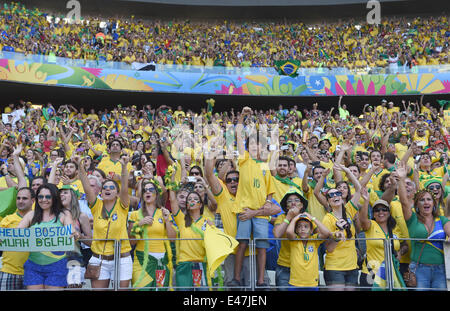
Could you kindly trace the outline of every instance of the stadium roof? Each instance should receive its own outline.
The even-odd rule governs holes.
[[[156,4],[184,5],[203,6],[309,6],[332,5],[364,4],[368,2],[367,0],[122,0],[122,1],[147,3]],[[380,3],[387,2],[401,2],[407,0],[379,0]]]

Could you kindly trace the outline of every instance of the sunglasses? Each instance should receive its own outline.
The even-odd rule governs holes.
[[[228,178],[226,179],[226,183],[230,183],[234,181],[235,182],[237,182],[235,183],[239,182],[239,177],[234,177],[232,178]]]
[[[46,199],[47,200],[51,200],[52,198],[52,196],[50,195],[38,195],[37,198],[38,196],[38,200],[42,200]]]
[[[332,198],[338,196],[342,196],[342,192],[340,191],[335,191],[337,192],[328,193],[327,196],[328,198]]]
[[[432,185],[428,187],[428,190],[434,191],[432,190],[437,190],[441,189],[441,186],[439,185]]]
[[[200,172],[195,172],[197,171],[193,172],[195,171],[191,172],[191,175],[198,176],[200,176]]]
[[[375,213],[380,212],[389,212],[389,208],[384,206],[382,207],[377,207],[373,208],[373,212]]]
[[[150,188],[144,188],[143,191],[145,193],[149,192],[154,193],[156,192],[156,189],[152,187]]]
[[[117,188],[113,185],[109,185],[111,186],[104,185],[103,188],[105,190],[109,190],[107,189],[112,190],[116,189]]]

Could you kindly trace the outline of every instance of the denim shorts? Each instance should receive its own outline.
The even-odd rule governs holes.
[[[67,286],[67,276],[68,272],[67,263],[67,258],[64,258],[52,264],[44,265],[40,265],[28,260],[24,263],[24,280],[23,282],[24,286],[37,285],[43,285],[59,287],[63,287]]]
[[[324,279],[326,283],[327,286],[339,284],[344,284],[347,286],[357,286],[358,284],[358,269],[353,269],[355,270],[340,271],[336,270],[324,270]]]
[[[276,288],[281,291],[285,291],[289,289],[288,288],[293,286],[289,284],[290,276],[290,268],[288,267],[277,265],[276,270],[275,278],[276,286],[281,288]]]
[[[268,237],[269,223],[267,219],[261,218],[252,218],[248,220],[244,221],[239,220],[238,214],[237,217],[237,230],[236,239],[240,242],[244,241],[248,242],[253,233],[253,238],[258,239],[267,239],[265,240],[256,240],[256,248],[262,248],[266,249],[270,247],[270,242],[269,244]]]
[[[431,265],[425,264],[418,264],[415,262],[411,262],[409,268],[413,271],[415,270],[416,274],[417,284],[417,290],[447,289],[447,284],[445,268],[445,264],[435,264]]]

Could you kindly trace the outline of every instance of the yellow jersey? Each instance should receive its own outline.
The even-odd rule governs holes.
[[[316,287],[319,283],[319,265],[318,248],[323,241],[319,240],[309,240],[304,243],[304,241],[298,240],[291,241],[288,241],[290,248],[290,277],[289,284],[298,287]],[[317,238],[317,234],[310,237],[313,239]]]
[[[336,247],[333,252],[327,252],[326,256],[325,265],[325,269],[328,270],[345,271],[357,269],[357,256],[355,244],[355,241],[351,239],[348,239],[344,241],[339,241]],[[345,206],[346,210],[347,218],[348,223],[351,224],[351,229],[352,237],[355,237],[355,226],[353,220],[358,210],[350,200]],[[323,224],[332,232],[338,231],[336,224],[338,218],[332,213],[327,213],[323,219]]]
[[[290,263],[291,254],[290,256],[291,250],[290,241],[286,240],[281,240],[280,250],[277,262],[278,265],[286,267],[290,267],[291,265],[291,261]],[[274,226],[276,226],[283,223],[286,218],[286,214],[284,214],[277,216]],[[286,233],[280,238],[287,238]]]
[[[257,210],[263,206],[266,200],[267,196],[275,192],[270,172],[271,171],[262,169],[266,163],[256,160],[250,158],[249,153],[245,151],[244,157],[239,158],[238,165],[239,166],[240,178],[239,185],[237,190],[236,199],[238,203],[235,207],[234,212],[237,214],[241,212],[246,208]],[[260,218],[268,218],[263,216],[256,216]]]
[[[0,271],[11,274],[18,275],[23,275],[24,271],[23,266],[28,258],[29,254],[28,252],[18,252],[4,251],[2,255],[2,266]],[[17,212],[7,216],[2,219],[0,223],[0,227],[5,228],[16,228],[22,219],[23,217]]]
[[[366,250],[367,258],[367,263],[364,260],[361,272],[369,274],[369,271],[366,264],[368,264],[373,273],[376,274],[383,261],[385,260],[385,254],[384,243],[383,239],[388,239],[389,237],[387,232],[386,234],[376,221],[370,219],[371,223],[369,230],[365,231],[365,236],[368,240],[366,241],[367,251]],[[396,239],[394,242],[394,249],[399,251],[400,245],[400,240]],[[395,238],[399,237],[395,233],[395,229],[394,227],[393,237]]]
[[[147,232],[147,239],[168,239],[166,227],[162,213],[161,208],[156,208],[152,216],[154,220],[153,221],[152,225],[146,225],[142,226]],[[149,246],[148,251],[154,253],[164,253],[166,252],[164,240],[148,240]],[[129,222],[137,223],[144,218],[141,207],[141,209],[131,212],[129,216]],[[136,246],[136,251],[144,251],[145,244],[146,240],[138,240]]]
[[[91,247],[92,252],[101,255],[114,255],[114,241],[109,240],[121,240],[121,253],[129,252],[131,250],[131,246],[128,239],[129,239],[127,227],[128,213],[129,207],[121,202],[120,198],[117,199],[113,207],[109,213],[107,212],[107,218],[103,218],[102,212],[103,208],[103,201],[97,198],[93,205],[90,206],[93,217],[93,241]],[[106,235],[108,240],[105,242]],[[109,233],[107,231],[109,225]]]
[[[186,227],[185,222],[185,216],[180,209],[174,217],[177,226],[179,231],[179,239],[191,239],[189,240],[179,240],[179,246],[177,249],[177,262],[204,262],[206,254],[204,243],[201,235],[193,230],[191,227]],[[207,219],[203,214],[199,219],[193,221],[192,226],[195,226],[197,230],[206,231]]]

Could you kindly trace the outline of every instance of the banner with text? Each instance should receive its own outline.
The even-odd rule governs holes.
[[[72,225],[68,226],[60,227],[42,227],[24,228],[20,229],[16,228],[0,228],[0,251],[34,252],[57,251],[74,251],[74,240],[72,236]]]

